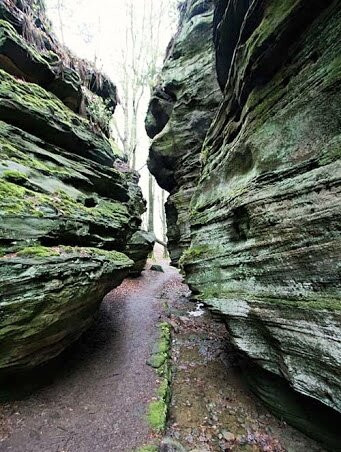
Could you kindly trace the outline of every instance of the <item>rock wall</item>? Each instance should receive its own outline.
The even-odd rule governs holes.
[[[190,212],[191,246],[180,259],[187,279],[195,295],[224,317],[233,343],[250,361],[270,375],[277,376],[295,391],[336,412],[341,412],[341,392],[340,369],[341,356],[340,243],[340,62],[341,10],[339,1],[266,0],[218,0],[215,7],[213,39],[215,46],[217,79],[224,96],[201,150],[201,172],[190,200],[182,207]],[[159,167],[159,179],[164,187],[172,190],[173,199],[182,190],[182,179],[174,177],[181,187],[173,183],[173,173],[168,169],[180,163],[183,168],[186,164],[169,145],[167,159],[161,160],[155,150],[158,136],[150,151],[151,169]],[[309,416],[302,422],[302,413],[291,412],[285,404],[280,405],[265,383],[253,377],[253,388],[273,409],[277,404],[277,413],[311,434],[325,440],[326,436],[311,427]],[[187,131],[182,118],[173,126],[173,130]],[[193,78],[187,81],[195,90],[198,80]],[[192,147],[185,143],[187,153],[191,155]]]
[[[57,355],[89,326],[104,295],[120,283],[133,267],[134,262],[125,255],[127,243],[139,227],[144,206],[136,174],[130,171],[113,142],[108,137],[108,121],[116,106],[116,88],[112,83],[88,64],[73,57],[68,50],[60,46],[49,30],[42,2],[5,0],[0,3],[0,374],[35,367]]]
[[[200,152],[205,136],[222,96],[215,76],[214,49],[211,37],[213,32],[213,0],[185,1],[180,8],[180,19],[179,30],[169,46],[165,64],[161,74],[159,83],[152,96],[146,120],[146,131],[153,139],[148,166],[160,186],[171,192],[166,205],[168,229],[168,246],[173,266],[177,265],[181,254],[190,245],[189,204],[200,172]]]

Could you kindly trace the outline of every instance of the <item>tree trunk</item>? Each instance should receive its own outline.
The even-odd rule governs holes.
[[[166,191],[162,190],[161,195],[161,214],[162,228],[163,242],[166,243],[167,243],[167,224],[166,220],[165,203],[165,192]],[[166,258],[168,257],[168,252],[167,247],[168,246],[164,247],[163,257]]]
[[[149,204],[148,215],[148,231],[150,232],[154,232],[154,181],[153,177],[151,173],[149,173],[149,193],[148,200]]]

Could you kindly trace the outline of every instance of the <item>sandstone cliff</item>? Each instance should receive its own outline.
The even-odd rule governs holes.
[[[319,406],[341,412],[340,347],[340,208],[340,59],[340,1],[266,0],[221,0],[216,2],[213,37],[216,57],[216,77],[223,92],[223,99],[201,149],[201,167],[199,179],[182,205],[189,218],[191,244],[180,260],[187,279],[195,295],[224,317],[233,343],[255,367],[249,376],[253,388],[277,413],[301,428],[335,447],[331,435],[321,431],[311,415],[297,410],[269,380],[278,378],[294,391],[318,402]],[[191,140],[181,142],[180,150],[164,140],[161,132],[153,142],[150,154],[150,166],[162,186],[170,190],[174,200],[186,189],[186,177],[182,179],[173,170],[179,166],[184,172],[187,166],[181,155],[194,155]],[[195,128],[192,134],[189,121],[168,113],[176,138],[183,135],[196,136]],[[205,92],[214,92],[217,86],[213,79],[205,78]],[[185,81],[194,91],[197,87],[200,73]],[[208,3],[189,1],[186,8],[203,6]],[[163,77],[172,76],[166,60]],[[199,50],[207,45],[206,38],[199,42],[195,41]],[[196,98],[190,98],[189,102],[194,111],[198,104]],[[172,212],[168,212],[170,224],[174,224]],[[261,378],[257,378],[259,368],[265,370]]]
[[[172,263],[176,266],[182,253],[190,245],[189,204],[199,175],[200,165],[200,152],[205,136],[222,96],[215,76],[214,51],[213,42],[211,38],[213,31],[213,1],[187,1],[181,6],[179,30],[169,46],[165,64],[160,77],[160,82],[154,91],[150,104],[146,121],[147,132],[151,138],[155,137],[150,150],[149,168],[161,187],[171,192],[166,205],[168,229],[168,244]]]
[[[144,206],[136,174],[131,172],[108,135],[109,120],[116,106],[116,88],[112,83],[88,64],[73,57],[67,49],[61,47],[49,30],[42,2],[6,0],[0,3],[0,369],[2,373],[36,366],[57,355],[89,326],[104,295],[119,284],[133,267],[134,262],[124,254],[129,240],[138,229]]]

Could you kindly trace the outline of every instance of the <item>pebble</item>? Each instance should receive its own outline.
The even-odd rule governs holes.
[[[222,433],[223,436],[226,441],[234,441],[236,439],[234,434],[225,430],[223,430]]]

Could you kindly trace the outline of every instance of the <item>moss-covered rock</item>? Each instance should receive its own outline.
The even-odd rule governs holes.
[[[190,216],[191,247],[183,255],[181,263],[187,279],[195,295],[224,317],[234,345],[254,363],[287,383],[287,387],[335,411],[341,411],[340,361],[341,305],[339,264],[341,255],[340,240],[340,119],[340,28],[341,20],[339,2],[330,0],[326,2],[300,0],[261,2],[218,0],[216,4],[214,26],[218,79],[225,95],[202,146],[200,175],[189,201],[184,202]],[[178,187],[174,184],[168,163],[184,165],[177,149],[165,146],[164,161],[151,150],[150,160],[160,167],[160,178],[169,177],[167,189],[175,190],[171,197],[181,196],[186,188],[186,181]],[[309,419],[301,419],[302,411],[289,415],[279,407],[278,413],[313,436],[313,422],[308,429]],[[176,218],[177,209],[171,205],[167,216]],[[197,77],[193,77],[187,83],[197,87]],[[181,128],[185,131],[180,118],[174,129]],[[262,396],[266,400],[266,393],[259,387]],[[256,393],[257,378],[253,382]]]
[[[36,84],[19,81],[4,71],[0,70],[0,119],[35,135],[51,144],[62,147],[67,151],[106,165],[113,165],[115,158],[110,142],[103,136],[92,131],[91,123],[71,111],[55,96]]]
[[[82,97],[80,77],[74,69],[64,66],[60,58],[54,53],[50,51],[40,52],[31,45],[21,36],[17,32],[13,26],[8,22],[4,20],[0,20],[0,68],[12,75],[23,80],[41,85],[61,99],[63,103],[75,112],[79,111]]]
[[[125,255],[115,252],[93,249],[69,247],[65,249],[61,247],[49,248],[36,246],[25,248],[15,253],[3,256],[0,261],[1,297],[0,306],[1,312],[0,327],[0,364],[1,374],[34,367],[56,356],[71,342],[77,339],[90,325],[101,301],[106,293],[118,284],[128,273],[133,263]]]
[[[155,88],[150,104],[146,120],[146,129],[153,141],[151,146],[148,166],[160,185],[171,193],[166,205],[168,229],[168,247],[173,265],[177,265],[179,258],[190,242],[189,211],[188,207],[199,175],[201,147],[219,102],[222,96],[216,81],[213,44],[212,40],[214,1],[200,0],[195,2],[187,1],[182,5],[179,29],[169,48],[168,55],[161,76],[160,85]]]
[[[84,67],[84,62],[71,61],[69,51],[60,49],[44,23],[44,9],[32,2],[20,1],[16,6],[10,2],[0,4],[0,279],[0,375],[37,366],[59,354],[90,325],[104,295],[119,284],[133,267],[134,262],[123,253],[128,242],[138,229],[145,206],[138,183],[138,177],[120,158],[113,141],[104,136],[100,117],[92,116],[90,120],[78,113],[81,73],[75,70],[78,65]],[[115,86],[108,81],[102,91],[103,101],[113,113]],[[26,36],[22,20],[31,20],[33,16],[40,19],[30,23],[30,37]],[[90,89],[96,90],[96,83],[92,82]]]
[[[198,258],[192,253],[185,257],[184,266],[191,286],[213,307],[225,315],[234,343],[266,369],[287,379],[295,390],[314,398],[335,409],[341,406],[341,386],[336,375],[341,352],[337,338],[340,333],[340,290],[337,264],[340,257],[340,237],[336,225],[340,220],[338,197],[340,182],[340,156],[333,151],[340,141],[338,122],[340,117],[339,96],[335,90],[340,83],[340,69],[336,70],[340,47],[337,43],[340,22],[335,4],[309,6],[303,2],[289,2],[285,5],[273,2],[263,11],[261,23],[241,47],[237,45],[230,69],[230,77],[225,88],[225,98],[204,145],[207,154],[198,189],[191,203],[193,232],[191,249],[206,246],[210,249]],[[270,69],[267,62],[272,58],[273,62]],[[302,16],[302,8],[307,11],[307,16]],[[331,161],[323,159],[328,154]],[[222,20],[228,20],[229,13]]]
[[[135,233],[132,237],[128,243],[125,253],[135,262],[134,268],[130,271],[130,275],[134,277],[139,276],[144,269],[149,255],[153,250],[155,243],[155,234],[140,230]]]
[[[160,378],[160,383],[156,395],[156,399],[151,402],[148,407],[147,417],[150,427],[157,432],[162,432],[165,430],[167,421],[168,409],[171,397],[170,387],[171,379],[171,370],[169,360],[170,355],[171,333],[171,329],[169,324],[165,322],[159,323],[159,338],[155,345],[147,364],[154,368],[157,372]]]

